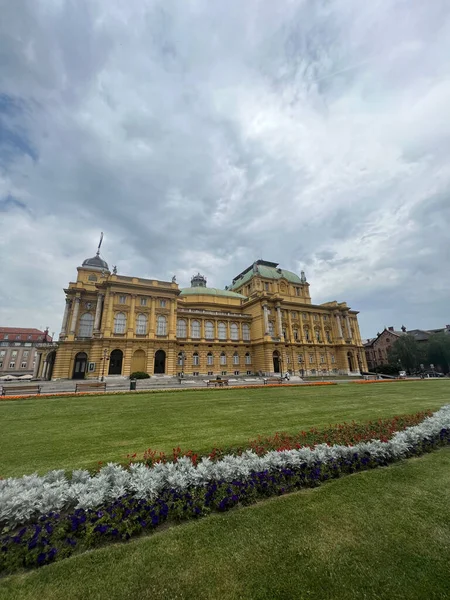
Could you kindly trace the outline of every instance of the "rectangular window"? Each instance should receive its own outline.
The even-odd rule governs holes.
[[[27,362],[22,362],[21,364],[21,368],[26,368],[27,366]]]
[[[314,355],[312,354],[309,355],[309,360],[310,364],[313,364],[314,362]]]
[[[335,362],[335,356],[333,355],[331,355],[331,363],[334,364]]]
[[[269,283],[264,283],[264,289],[265,291],[269,291]]]
[[[126,302],[126,296],[124,295],[120,295],[119,298],[119,303],[121,304],[125,304]]]
[[[0,368],[4,367],[3,366],[3,362],[4,361],[0,360]]]
[[[23,352],[23,357],[24,359],[28,357],[29,353],[30,352],[26,350],[26,351]]]
[[[29,347],[33,345],[30,343],[27,343],[23,344],[27,347]]]
[[[320,355],[320,363],[323,364],[325,363],[325,359],[324,355]]]
[[[9,339],[9,335],[7,334],[6,333],[3,337],[4,340],[8,340]]]
[[[195,372],[194,370],[193,375],[194,376],[199,376],[199,372]]]
[[[296,287],[295,290],[296,295],[299,296],[301,295],[301,289],[298,287]]]
[[[238,365],[239,363],[239,356],[238,354],[234,354],[233,357],[233,363],[234,365]]]
[[[222,370],[221,375],[227,375],[227,371],[223,371]]]
[[[301,364],[303,363],[303,357],[302,355],[298,355],[298,363]]]
[[[147,298],[141,298],[140,301],[140,305],[142,306],[146,306],[147,304]]]
[[[160,302],[160,307],[165,308],[166,306],[166,301],[165,299],[161,299]]]
[[[22,344],[20,342],[16,342],[15,341],[14,346],[18,347],[16,346],[21,346]]]
[[[226,365],[226,356],[225,354],[221,354],[220,357],[220,364],[222,365]]]
[[[193,359],[193,365],[195,366],[199,366],[199,358],[198,354],[194,354]]]
[[[10,362],[9,367],[11,369],[15,368],[15,362]]]
[[[207,365],[213,365],[213,356],[212,354],[208,354],[207,357]]]
[[[251,365],[251,356],[248,352],[245,356],[245,364],[249,365],[250,363]]]
[[[315,313],[313,317],[314,321],[317,321],[318,319],[318,315],[316,314]]]
[[[16,358],[17,356],[17,351],[12,351],[11,356],[12,358]]]
[[[248,375],[251,375],[252,373],[253,372],[249,370],[245,373]]]
[[[239,375],[240,372],[238,371],[234,371],[234,375]]]
[[[20,340],[21,338],[20,334],[19,336],[18,334],[16,337],[16,340]]]
[[[4,357],[6,353],[6,352],[7,351],[3,350],[1,351],[0,352],[0,357]]]
[[[214,373],[212,371],[208,371],[207,375],[208,373],[208,376],[212,376]]]

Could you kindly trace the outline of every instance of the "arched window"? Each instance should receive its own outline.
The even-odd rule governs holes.
[[[145,335],[147,332],[147,316],[143,314],[139,314],[137,317],[136,324],[136,334],[139,335]]]
[[[187,336],[187,325],[185,320],[183,319],[178,319],[177,324],[177,337],[182,338],[186,338]]]
[[[214,323],[211,321],[206,321],[205,324],[205,338],[208,339],[214,339]]]
[[[246,365],[250,365],[251,363],[251,356],[249,352],[248,351],[245,355],[245,363]]]
[[[310,336],[309,329],[310,328],[306,327],[304,329],[304,334],[306,341],[310,341]]]
[[[243,324],[242,328],[243,334],[243,340],[246,341],[250,341],[250,326],[247,324]]]
[[[220,355],[220,365],[226,365],[226,356],[225,352],[222,352]]]
[[[201,333],[200,322],[197,320],[193,320],[191,323],[191,337],[195,339],[199,339],[201,337]]]
[[[193,355],[193,366],[198,366],[199,364],[199,356],[197,352],[194,352]]]
[[[293,336],[295,341],[298,341],[299,339],[299,334],[298,329],[293,329]]]
[[[93,332],[94,319],[93,315],[89,313],[84,313],[86,314],[81,315],[79,323],[79,337],[91,337]]]
[[[214,361],[213,358],[213,354],[210,352],[208,352],[207,357],[207,364],[208,366],[212,366]]]
[[[326,338],[328,343],[331,343],[331,334],[329,330],[326,330],[325,332]]]
[[[233,355],[233,365],[239,365],[239,356],[238,352],[235,352]]]
[[[117,313],[114,320],[114,333],[117,334],[121,334],[125,333],[126,327],[126,315],[123,313]]]
[[[235,323],[231,323],[230,328],[230,338],[235,341],[239,339],[239,334],[238,325]]]
[[[269,321],[269,327],[268,329],[269,335],[273,336],[274,334],[274,323],[271,321]]]
[[[223,322],[219,322],[218,327],[218,334],[219,340],[225,340],[227,337],[227,331],[226,324]]]
[[[316,340],[317,342],[321,342],[320,330],[317,327],[315,330],[315,334]]]
[[[157,335],[163,336],[167,335],[167,321],[165,316],[161,315],[160,314],[157,318]]]
[[[303,356],[302,354],[298,354],[298,363],[301,364],[303,363]]]

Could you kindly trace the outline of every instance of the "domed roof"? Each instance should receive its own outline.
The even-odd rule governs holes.
[[[180,289],[180,296],[197,295],[209,295],[214,296],[229,297],[237,299],[245,299],[246,297],[230,290],[224,290],[216,288],[210,288],[203,286],[193,286],[189,287]]]
[[[108,264],[104,260],[100,258],[99,253],[97,253],[94,257],[90,258],[87,259],[83,261],[82,266],[85,267],[96,269],[104,270],[109,270]]]

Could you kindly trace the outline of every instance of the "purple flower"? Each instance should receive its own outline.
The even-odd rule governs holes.
[[[40,553],[37,558],[38,565],[43,565],[46,559],[46,553]]]

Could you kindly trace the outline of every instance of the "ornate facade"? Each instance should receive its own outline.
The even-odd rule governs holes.
[[[98,253],[95,257],[85,260],[78,270],[77,280],[65,288],[66,302],[56,358],[51,379],[84,378],[100,379],[107,376],[128,376],[138,370],[151,374],[203,376],[264,374],[286,372],[304,375],[340,374],[357,373],[367,369],[357,318],[357,311],[350,310],[346,303],[330,302],[319,305],[312,304],[309,289],[304,273],[300,276],[278,267],[277,263],[258,260],[236,277],[225,290],[207,287],[205,278],[199,274],[192,278],[190,287],[180,289],[174,278],[170,282],[118,275],[115,267],[111,272]],[[43,349],[40,364],[47,363]]]

